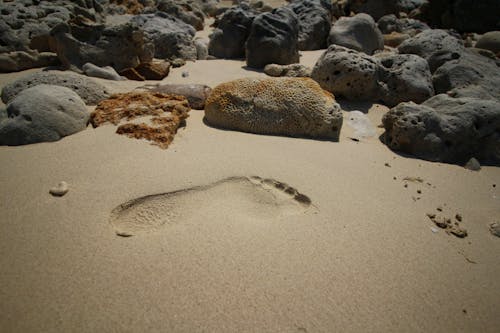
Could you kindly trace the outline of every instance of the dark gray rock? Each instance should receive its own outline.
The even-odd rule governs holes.
[[[393,32],[405,33],[411,35],[409,36],[414,36],[424,30],[430,29],[430,27],[425,23],[415,19],[407,18],[397,18],[395,14],[392,14],[381,17],[377,24],[378,27],[383,34],[389,34]]]
[[[377,100],[380,95],[380,88],[378,82],[378,69],[379,63],[377,59],[364,53],[336,45],[330,45],[328,49],[321,55],[313,69],[311,77],[320,84],[322,88],[333,93],[336,97],[340,95],[348,99],[357,100]]]
[[[326,48],[327,44],[327,40],[330,29],[332,23],[330,10],[324,6],[320,0],[305,0],[297,1],[292,1],[289,6],[296,14],[299,21],[299,31],[298,42],[299,50],[314,50]]]
[[[373,17],[375,20],[379,20],[382,16],[390,14],[398,14],[401,12],[405,12],[407,13],[419,7],[427,1],[424,0],[347,0],[345,5],[346,9],[346,12],[352,11],[355,13],[366,13]]]
[[[204,16],[203,11],[199,8],[195,2],[186,1],[182,0],[158,0],[156,6],[158,10],[164,12],[173,16],[192,26],[197,30],[203,30],[204,26]]]
[[[432,79],[436,93],[446,93],[452,90],[452,95],[463,97],[467,96],[471,97],[492,98],[500,100],[500,68],[494,60],[467,49],[461,53],[454,59],[447,61],[436,70]]]
[[[383,37],[375,22],[372,17],[366,14],[358,14],[352,17],[343,17],[334,23],[329,33],[328,42],[329,45],[334,44],[346,47],[372,55],[377,50],[382,50],[384,47]]]
[[[313,69],[311,77],[319,83],[322,87],[338,96],[353,100],[379,101],[389,106],[393,106],[401,102],[408,101],[422,102],[434,95],[430,71],[427,63],[424,59],[414,55],[392,55],[370,56],[364,53],[332,44],[319,59]]]
[[[461,53],[465,49],[461,40],[443,30],[435,29],[426,30],[403,42],[398,48],[399,53],[404,54],[415,54],[427,60],[429,60],[436,52]]]
[[[246,62],[249,67],[258,68],[263,68],[266,64],[274,63],[284,65],[299,62],[298,43],[298,34],[299,26],[296,14],[289,8],[284,7],[275,9],[271,12],[261,14],[255,18],[252,24],[250,34],[246,43]]]
[[[89,117],[89,114],[84,103],[78,95],[68,88],[58,86],[44,85],[37,85],[21,92],[7,106],[5,110],[0,110],[4,114],[0,119],[0,145],[21,145],[42,142],[56,141],[65,136],[73,134],[86,128]]]
[[[500,31],[491,31],[484,34],[484,35],[480,37],[475,46],[478,48],[485,49],[491,51],[495,54],[500,55]]]
[[[205,111],[205,119],[210,125],[223,128],[259,134],[292,136],[293,137],[308,137],[333,140],[338,140],[343,120],[341,109],[331,94],[327,93],[315,82],[308,78],[267,78],[263,79],[245,78],[221,84],[213,89],[206,102]]]
[[[383,123],[386,130],[384,142],[392,149],[414,155],[425,160],[464,164],[473,156],[484,164],[500,165],[500,102],[493,100],[483,100],[472,98],[453,98],[444,94],[439,94],[419,105],[412,103],[402,103],[389,111],[383,118]]]
[[[387,106],[394,106],[405,101],[412,101],[416,103],[421,103],[434,95],[434,91],[431,74],[427,61],[419,56],[413,55],[403,55],[398,54],[380,57],[379,76],[379,84],[381,88],[381,99]]]
[[[86,104],[91,105],[95,105],[100,101],[109,97],[109,93],[105,87],[83,75],[81,75],[71,72],[47,71],[49,72],[38,72],[26,75],[4,86],[2,90],[2,101],[7,104],[22,91],[28,88],[36,86],[41,84],[61,86],[71,89],[79,95]]]
[[[210,55],[220,58],[241,58],[245,57],[245,43],[250,33],[251,26],[255,16],[255,12],[239,7],[235,7],[227,10],[217,22],[216,27],[211,35],[208,47],[208,51]]]

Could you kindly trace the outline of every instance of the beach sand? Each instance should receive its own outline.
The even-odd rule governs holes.
[[[386,147],[377,136],[353,141],[354,131],[344,122],[339,142],[249,134],[212,128],[203,123],[203,111],[191,110],[186,127],[180,130],[168,150],[115,134],[115,125],[90,128],[56,142],[0,148],[0,332],[358,332],[363,331],[386,332],[417,331],[447,332],[470,331],[495,332],[500,326],[500,239],[489,233],[488,224],[500,220],[500,168],[485,166],[477,173],[455,165],[433,163],[399,155]],[[245,61],[229,60],[193,61],[175,70],[161,83],[200,83],[212,86],[239,77],[263,77],[262,73],[245,69]],[[425,214],[436,213],[453,219],[458,212],[464,218],[460,225],[469,232],[463,240],[438,229]],[[387,108],[382,105],[341,101],[346,120],[351,109],[365,111],[376,127]],[[159,82],[109,81],[96,79],[114,92],[127,92],[141,85]],[[264,182],[251,175],[284,183],[310,199],[310,203],[298,201],[278,183]],[[52,197],[48,190],[62,181],[69,183],[69,191],[64,197]],[[302,52],[301,62],[311,66],[323,51]],[[1,86],[10,81],[30,71],[0,75]],[[131,237],[116,236],[118,231],[135,235]]]

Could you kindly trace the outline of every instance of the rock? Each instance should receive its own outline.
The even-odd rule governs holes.
[[[308,78],[277,78],[255,79],[246,78],[224,83],[215,87],[206,102],[205,111],[205,118],[210,125],[227,129],[260,134],[300,137],[304,136],[308,137],[334,140],[338,140],[342,124],[342,114],[339,106],[330,93],[326,92],[315,82]]]
[[[489,225],[489,229],[491,233],[491,234],[497,237],[500,237],[500,224],[498,223],[492,223]]]
[[[171,61],[171,66],[174,68],[182,67],[182,66],[186,65],[186,61],[185,60],[180,58],[176,58]]]
[[[68,185],[65,181],[61,181],[61,182],[57,184],[57,186],[51,188],[49,191],[50,194],[57,197],[61,197],[65,195],[69,190],[69,186]]]
[[[389,34],[384,34],[383,37],[384,41],[384,45],[386,45],[392,47],[397,47],[403,42],[411,37],[410,35],[402,33],[396,32],[392,32]]]
[[[391,14],[382,17],[377,23],[378,27],[383,34],[389,34],[394,32],[403,33],[407,34],[413,37],[414,36],[422,31],[430,29],[427,24],[418,20],[409,18],[397,18],[395,14]]]
[[[383,118],[383,123],[386,130],[384,142],[392,149],[413,155],[426,160],[463,164],[472,157],[476,158],[483,164],[500,165],[500,102],[493,100],[483,100],[472,98],[453,98],[444,94],[439,94],[419,105],[412,103],[402,103],[389,111]]]
[[[176,58],[180,58],[188,60],[196,60],[197,56],[197,51],[194,42],[195,29],[189,25],[178,19],[167,14],[159,12],[155,14],[145,14],[133,16],[130,22],[137,25],[145,33],[145,37],[154,45],[154,57],[159,59],[172,60]]]
[[[124,118],[127,122],[117,127],[116,133],[125,135],[131,138],[150,140],[154,144],[165,150],[173,140],[178,128],[185,125],[185,119],[188,118],[190,109],[187,100],[182,96],[170,95],[158,93],[146,92],[129,92],[131,93],[117,94],[113,95],[108,99],[100,102],[93,113],[91,114],[90,121],[94,128],[106,123],[111,123],[117,126]],[[139,123],[130,121],[138,118],[149,117],[149,123]]]
[[[119,81],[124,79],[110,66],[103,67],[99,67],[91,63],[87,63],[82,66],[82,68],[83,72],[88,76],[106,79],[109,80],[114,80]]]
[[[312,71],[311,77],[320,84],[322,88],[333,93],[336,97],[340,95],[348,99],[355,100],[377,100],[380,94],[380,87],[378,83],[378,71],[379,63],[377,59],[366,54],[357,51],[333,44],[320,56]]]
[[[189,77],[189,72],[187,71],[183,71],[181,74],[182,77],[184,78]]]
[[[28,88],[41,84],[53,85],[66,87],[77,93],[87,105],[95,105],[100,101],[108,97],[109,93],[105,87],[83,75],[78,74],[71,72],[47,71],[43,72],[38,72],[26,75],[4,86],[2,90],[2,101],[6,104],[22,91]]]
[[[332,23],[331,18],[331,14],[329,10],[323,6],[320,0],[297,0],[291,1],[290,8],[296,13],[299,23],[298,45],[299,50],[314,50],[326,48],[327,44],[327,40],[330,29]]]
[[[481,166],[479,162],[476,158],[472,157],[465,165],[464,168],[465,168],[472,171],[479,171],[481,168]]]
[[[0,112],[7,112],[7,117],[3,117],[0,121],[0,145],[10,145],[14,146],[42,142],[56,141],[65,136],[73,134],[86,128],[87,123],[89,116],[86,106],[80,97],[73,91],[65,87],[40,84],[22,91],[7,105],[6,110]]]
[[[168,76],[171,64],[166,61],[151,61],[153,62],[139,64],[135,69],[138,74],[143,77],[147,80],[161,80]]]
[[[435,29],[430,30],[426,30],[403,42],[398,48],[399,53],[404,54],[415,54],[427,60],[429,60],[436,52],[459,53],[463,52],[464,48],[462,41],[443,30]]]
[[[51,32],[55,42],[57,54],[62,64],[67,68],[75,67],[80,69],[84,64],[89,62],[94,64],[99,67],[110,66],[119,71],[126,68],[132,68],[143,62],[151,61],[153,54],[151,51],[152,45],[149,44],[143,31],[139,29],[137,25],[129,23],[112,25],[103,29],[99,34],[96,40],[80,41],[69,32],[69,27],[62,25],[56,26]]]
[[[216,27],[211,35],[208,47],[208,51],[210,55],[220,58],[241,58],[245,57],[245,43],[250,33],[251,26],[256,14],[252,11],[244,9],[240,7],[235,7],[227,10],[217,23]]]
[[[475,46],[478,48],[485,49],[491,51],[496,55],[500,55],[500,31],[491,31],[486,33],[481,37],[480,37]]]
[[[157,0],[157,8],[158,10],[169,14],[175,17],[192,26],[197,30],[203,30],[204,26],[204,15],[201,9],[196,6],[196,4],[190,3],[188,1],[178,0]]]
[[[195,48],[196,46],[197,56],[197,60],[206,60],[208,56],[208,41],[207,41],[203,39],[195,39],[194,42]]]
[[[165,94],[169,94],[180,95],[186,97],[188,101],[191,108],[196,109],[204,109],[206,100],[211,92],[211,88],[205,85],[197,84],[167,84],[163,85],[159,85],[149,91],[153,92],[157,92]]]
[[[261,14],[255,18],[252,24],[250,34],[246,43],[246,62],[248,67],[257,68],[262,68],[271,63],[285,65],[299,62],[298,45],[298,19],[294,12],[288,8],[284,7],[275,9],[271,12]]]
[[[144,76],[140,75],[135,68],[127,68],[121,71],[120,70],[120,75],[124,76],[125,77],[130,80],[140,81],[144,81],[146,80]]]
[[[345,5],[348,9],[347,12],[352,11],[355,13],[366,13],[373,17],[376,20],[380,19],[383,16],[389,14],[397,14],[401,12],[405,12],[407,13],[415,9],[420,7],[426,0],[347,0]]]
[[[377,50],[382,50],[384,46],[383,38],[381,33],[372,17],[366,14],[358,14],[353,17],[343,17],[333,24],[328,39],[328,45],[334,44],[346,47],[372,55]]]
[[[473,97],[486,98],[500,100],[500,70],[495,61],[467,49],[460,53],[455,53],[449,58],[453,58],[446,62],[435,71],[432,79],[436,93],[447,93],[451,90],[450,94],[455,97]]]
[[[270,76],[277,77],[283,76],[292,77],[310,77],[311,75],[312,69],[306,66],[299,64],[282,65],[274,64],[269,64],[264,67],[264,73]]]
[[[434,89],[430,70],[427,61],[421,57],[411,54],[394,54],[396,55],[383,56],[379,58],[380,62],[379,71],[379,84],[381,88],[381,94],[380,98],[387,106],[394,106],[402,102],[408,101],[412,101],[416,103],[421,103],[434,95]]]
[[[0,54],[0,72],[15,72],[33,68],[52,66],[59,64],[59,61],[56,54],[49,52],[45,52],[39,53],[36,51],[32,51],[28,52],[24,51],[14,51],[6,53]]]

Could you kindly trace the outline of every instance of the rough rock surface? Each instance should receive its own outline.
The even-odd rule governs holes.
[[[312,69],[304,65],[300,64],[281,65],[275,64],[269,64],[264,67],[264,73],[270,76],[277,77],[285,76],[288,77],[310,77],[311,75]]]
[[[0,72],[15,72],[20,71],[31,68],[51,66],[59,64],[59,61],[56,54],[49,52],[43,52],[39,53],[36,51],[27,52],[25,51],[14,51],[6,53],[0,54]]]
[[[383,34],[389,34],[393,32],[396,32],[408,34],[414,36],[422,31],[430,29],[430,27],[425,23],[418,20],[413,19],[409,18],[397,18],[395,14],[391,14],[382,17],[377,23],[378,27]]]
[[[491,31],[486,33],[481,37],[480,37],[475,46],[477,48],[485,49],[491,51],[498,56],[500,55],[500,31]]]
[[[333,95],[325,91],[315,82],[308,78],[278,78],[256,79],[246,78],[224,83],[214,88],[206,102],[205,111],[205,116],[208,123],[214,126],[234,130],[260,134],[281,135],[296,137],[309,137],[334,140],[338,140],[343,120],[339,105],[335,101]]]
[[[235,7],[227,10],[217,22],[214,31],[210,36],[208,51],[210,55],[220,58],[241,58],[245,57],[245,43],[250,33],[251,26],[255,16],[255,12],[239,7]]]
[[[188,116],[189,108],[188,102],[183,96],[169,95],[160,93],[142,92],[130,92],[132,93],[116,94],[98,104],[94,112],[91,114],[90,121],[94,128],[106,123],[110,123],[117,125],[124,120],[128,122],[118,126],[116,133],[126,135],[129,137],[139,139],[145,139],[165,150],[173,140],[178,128],[185,125],[185,120]],[[134,119],[150,116],[150,123],[140,122],[133,122]]]
[[[82,68],[83,72],[88,76],[118,81],[123,79],[113,68],[109,66],[101,67],[95,65],[91,63],[87,63],[82,66]]]
[[[38,85],[21,91],[7,106],[5,110],[0,110],[0,114],[6,112],[7,116],[0,117],[0,145],[20,145],[43,142],[57,141],[63,137],[80,131],[86,128],[89,116],[85,104],[77,94],[68,88],[58,86],[46,85]]]
[[[329,34],[328,41],[329,45],[334,44],[346,47],[372,55],[377,50],[382,50],[384,47],[383,36],[372,17],[366,14],[358,14],[353,17],[341,17],[332,27]]]
[[[462,41],[443,30],[437,29],[429,29],[431,30],[426,30],[403,42],[398,48],[399,53],[404,54],[415,54],[422,57],[428,61],[436,52],[462,52],[464,48]]]
[[[247,66],[255,68],[263,68],[266,64],[274,63],[284,65],[299,62],[298,45],[298,20],[296,15],[291,9],[284,7],[275,9],[271,12],[261,14],[255,18],[252,24],[250,34],[246,43],[246,48]]]
[[[459,97],[464,97],[491,98],[500,100],[500,70],[495,61],[472,51],[468,49],[460,53],[454,53],[450,55],[452,59],[444,63],[434,72],[433,81],[436,93],[446,93],[452,89],[452,95]]]
[[[48,72],[38,72],[24,76],[4,86],[2,90],[2,102],[7,103],[22,91],[28,88],[41,84],[53,85],[66,87],[77,93],[87,105],[95,105],[100,101],[108,97],[109,93],[105,87],[83,75],[81,75],[71,72],[66,72],[50,71]]]
[[[383,123],[386,130],[385,143],[392,149],[414,155],[420,158],[428,160],[463,164],[473,156],[484,164],[500,165],[500,102],[493,100],[484,100],[472,98],[453,98],[444,94],[439,94],[419,105],[412,103],[402,103],[389,111],[383,118]]]
[[[299,27],[298,44],[299,50],[315,50],[325,48],[331,25],[332,24],[330,11],[324,6],[320,0],[296,0],[291,2],[290,7],[296,14],[299,21]]]
[[[397,14],[401,12],[409,12],[421,6],[426,0],[347,0],[345,5],[347,9],[347,12],[352,11],[356,13],[366,13],[373,17],[376,20],[387,14]]]
[[[157,10],[170,14],[175,17],[192,26],[197,30],[203,30],[204,24],[204,15],[203,11],[194,4],[188,1],[180,0],[157,0]]]
[[[401,102],[408,101],[422,102],[434,94],[430,71],[426,61],[416,55],[392,55],[370,56],[364,53],[332,44],[321,56],[314,67],[311,76],[316,81],[325,89],[336,95],[340,95],[351,100],[359,100],[380,101],[389,106],[393,106]]]
[[[386,45],[392,47],[397,47],[403,42],[411,37],[410,35],[402,33],[396,32],[392,32],[389,34],[384,34],[383,37],[384,41],[384,45]]]
[[[167,94],[179,95],[186,97],[188,101],[191,108],[196,109],[204,109],[206,100],[210,94],[212,89],[206,85],[198,84],[163,84],[161,85],[155,86],[149,91]]]

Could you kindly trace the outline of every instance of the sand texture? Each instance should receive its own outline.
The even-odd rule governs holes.
[[[360,136],[345,120],[338,142],[251,134],[212,128],[203,122],[203,111],[192,110],[167,150],[118,134],[111,123],[88,129],[55,142],[0,148],[0,332],[496,332],[500,326],[500,239],[490,232],[490,223],[500,223],[500,168],[485,166],[478,173],[456,165],[429,162],[396,154],[378,140],[384,129],[377,127],[388,107],[376,104],[339,101],[346,121],[353,110],[366,113],[377,134]],[[244,77],[266,77],[262,72],[246,69],[244,60],[205,60],[174,68],[161,83],[190,83],[214,85]],[[460,215],[459,227],[467,230],[467,237],[459,238],[436,225],[427,214],[454,221]],[[95,78],[113,93],[127,93],[142,85],[159,82],[109,81]],[[323,51],[302,52],[301,63],[311,67]],[[63,197],[52,196],[48,191],[63,180],[70,189]],[[0,87],[16,78],[30,71],[0,75]]]

